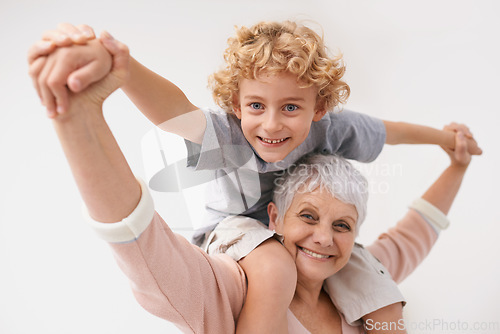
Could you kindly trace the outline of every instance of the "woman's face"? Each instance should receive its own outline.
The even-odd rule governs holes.
[[[277,209],[274,203],[270,203],[268,210],[270,219],[270,228],[274,229],[284,237],[284,245],[295,261],[299,279],[306,279],[311,282],[322,282],[328,277],[334,274],[344,267],[350,257],[354,243],[356,224],[358,216],[354,205],[347,204],[333,197],[328,191],[316,189],[314,192],[296,193],[290,207],[286,213],[283,222],[276,222]]]

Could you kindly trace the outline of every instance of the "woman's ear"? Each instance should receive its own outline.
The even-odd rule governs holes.
[[[277,231],[279,225],[277,220],[278,214],[277,206],[276,206],[274,202],[270,202],[268,205],[267,210],[269,218],[269,229],[272,230]]]

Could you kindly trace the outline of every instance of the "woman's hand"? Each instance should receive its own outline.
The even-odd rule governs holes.
[[[75,44],[85,44],[90,40],[95,39],[95,34],[93,29],[86,25],[73,26],[73,25],[66,23],[62,23],[58,25],[57,29],[46,31],[42,34],[42,39],[32,45],[28,52],[28,63],[30,67],[35,62],[40,58],[43,58],[53,52],[58,47],[63,47]]]
[[[58,29],[45,32],[41,40],[35,43],[30,49],[28,53],[29,73],[33,80],[33,84],[41,100],[42,104],[46,106],[49,118],[52,118],[68,110],[69,88],[73,93],[82,91],[92,84],[102,79],[109,73],[111,66],[111,54],[118,52],[119,57],[130,57],[126,46],[114,40],[111,44],[95,38],[95,34],[92,28],[86,25],[74,26],[67,23],[59,24]],[[66,54],[58,58],[56,68],[51,68],[54,64],[54,58],[47,64],[49,55],[55,52]],[[127,72],[123,77],[128,77],[128,65]],[[118,45],[118,48],[113,48],[113,44]],[[107,32],[104,36],[110,36]]]
[[[477,147],[477,144],[472,135],[472,134],[467,126],[463,124],[452,123],[445,126],[442,130],[455,132],[455,148],[454,150],[444,147],[441,148],[447,153],[450,158],[451,162],[451,166],[462,168],[466,169],[471,161],[471,155],[468,149],[468,142],[473,141]]]
[[[128,75],[129,51],[125,45],[113,39],[109,33],[104,32],[99,39],[94,39],[83,45],[74,45],[70,47],[63,47],[55,49],[50,55],[36,58],[30,65],[30,75],[42,102],[46,106],[49,118],[53,118],[67,111],[70,107],[70,99],[86,99],[90,102],[100,105],[110,94],[124,83]],[[37,53],[36,49],[40,46],[37,42],[30,50],[28,58],[30,62]]]

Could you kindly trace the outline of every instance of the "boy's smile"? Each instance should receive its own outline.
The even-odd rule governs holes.
[[[241,121],[242,130],[245,137],[262,159],[268,162],[276,162],[282,160],[306,139],[313,121],[318,121],[325,115],[325,110],[315,110],[318,89],[314,86],[302,88],[297,80],[297,76],[288,72],[275,75],[264,75],[258,79],[242,79],[239,86],[239,95],[238,108],[234,109],[235,114]]]

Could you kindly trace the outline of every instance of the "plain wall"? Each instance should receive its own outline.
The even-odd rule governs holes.
[[[485,153],[474,159],[450,214],[451,227],[445,231],[429,257],[400,287],[409,301],[405,311],[410,333],[500,333],[500,254],[499,180],[497,167],[500,162],[498,145],[500,53],[498,40],[500,5],[495,1],[430,1],[406,2],[393,0],[375,1],[148,1],[0,0],[0,7],[0,89],[2,108],[0,115],[1,182],[0,195],[0,334],[31,333],[176,333],[174,326],[147,313],[135,302],[126,279],[117,267],[106,244],[97,239],[84,223],[81,214],[81,201],[57,139],[27,75],[26,51],[44,30],[55,28],[58,22],[87,23],[99,31],[106,29],[130,47],[131,54],[148,67],[177,84],[197,106],[213,106],[206,78],[222,64],[222,53],[235,25],[250,25],[261,20],[297,19],[315,22],[323,29],[327,45],[335,52],[342,51],[347,65],[346,79],[353,90],[346,108],[389,120],[417,123],[439,128],[452,121],[468,124]],[[447,157],[438,146],[404,146],[386,147],[376,163],[361,166],[373,186],[368,217],[359,240],[368,243],[402,216],[410,202],[424,191],[447,165]],[[153,127],[119,90],[105,102],[105,115],[134,172],[143,177],[141,140]],[[169,222],[179,232],[189,234],[192,225],[175,203],[186,201],[179,195],[156,195],[162,213],[173,216]]]

